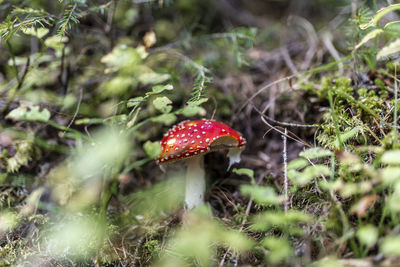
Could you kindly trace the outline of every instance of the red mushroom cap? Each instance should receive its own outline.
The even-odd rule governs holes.
[[[162,151],[156,161],[161,164],[204,154],[213,151],[222,149],[237,148],[244,146],[246,142],[242,135],[223,123],[212,120],[204,120],[188,121],[183,121],[169,130],[164,136],[160,142],[162,147]]]

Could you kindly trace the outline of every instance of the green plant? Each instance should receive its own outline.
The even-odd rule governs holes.
[[[383,17],[389,13],[400,9],[400,4],[393,4],[375,11],[372,17],[369,12],[359,11],[357,23],[361,31],[362,39],[358,42],[353,51],[353,53],[360,54],[360,57],[364,59],[368,66],[372,71],[376,70],[378,60],[383,60],[400,51],[400,43],[398,36],[399,21],[390,21],[381,26],[379,24]],[[368,48],[363,51],[359,51],[359,49],[367,44],[371,40],[375,40],[373,48]],[[379,38],[384,39],[385,45],[378,49],[378,44]]]

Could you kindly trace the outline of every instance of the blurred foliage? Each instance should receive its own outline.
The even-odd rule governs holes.
[[[345,259],[382,255],[388,259],[400,257],[399,221],[400,217],[400,160],[398,120],[399,19],[400,4],[391,4],[379,10],[376,0],[356,7],[348,1],[208,1],[145,1],[89,0],[31,1],[0,1],[0,63],[0,266],[18,265],[49,266],[101,265],[210,266],[266,265],[279,266],[339,266]],[[186,119],[205,117],[234,122],[248,137],[248,149],[241,167],[222,175],[223,164],[210,158],[211,178],[224,177],[223,182],[209,181],[208,203],[195,211],[184,211],[183,204],[185,183],[183,169],[175,165],[164,173],[153,162],[161,150],[159,142],[163,133],[174,123]],[[282,150],[279,144],[281,136],[261,139],[266,129],[259,124],[259,115],[281,126],[270,128],[279,131],[284,127],[290,127],[288,138],[302,144],[302,152],[294,146]],[[331,22],[344,17],[337,33],[347,30],[350,37],[338,39],[339,54],[329,39],[329,29],[325,28],[327,9],[338,11]],[[264,93],[266,81],[283,78],[287,84]],[[312,121],[313,125],[280,124],[276,119],[289,120],[298,115],[303,122]],[[302,6],[313,15],[306,19],[290,13]],[[279,118],[268,118],[266,110],[272,106]],[[265,155],[269,148],[278,148],[278,153]],[[255,113],[257,105],[267,108],[260,114]],[[288,26],[277,20],[288,15]],[[326,48],[318,47],[320,40]]]

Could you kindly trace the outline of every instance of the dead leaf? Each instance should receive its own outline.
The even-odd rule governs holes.
[[[368,211],[375,203],[378,197],[376,194],[374,194],[372,195],[363,197],[359,202],[352,207],[351,211],[352,213],[356,213],[359,217],[364,217]]]

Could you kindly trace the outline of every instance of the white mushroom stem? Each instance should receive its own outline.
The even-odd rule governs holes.
[[[233,148],[229,149],[227,156],[228,156],[229,160],[229,165],[227,169],[227,172],[230,169],[233,164],[241,162],[240,161],[240,157],[242,152],[244,148],[245,147],[240,147],[238,148]]]
[[[203,155],[199,156],[195,156],[186,160],[187,169],[186,176],[186,181],[185,204],[185,210],[191,210],[203,204],[204,204],[204,198],[206,182],[205,182],[204,159]]]

